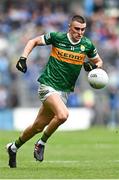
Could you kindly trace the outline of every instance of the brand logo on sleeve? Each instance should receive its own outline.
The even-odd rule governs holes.
[[[48,33],[47,32],[46,37],[47,40],[50,39],[50,33]]]

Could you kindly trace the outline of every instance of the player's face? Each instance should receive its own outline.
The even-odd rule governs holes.
[[[79,22],[75,21],[74,21],[70,24],[69,29],[70,38],[75,42],[76,42],[80,40],[84,34],[86,26],[86,23],[83,23],[83,24]]]

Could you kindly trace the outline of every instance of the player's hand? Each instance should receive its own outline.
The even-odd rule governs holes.
[[[96,66],[93,62],[87,61],[88,62],[84,62],[83,66],[84,66],[85,71],[89,72],[90,71],[97,68],[97,64]]]
[[[26,62],[27,58],[23,57],[20,57],[20,58],[17,63],[16,66],[16,68],[20,71],[24,73],[26,73],[27,69],[27,65]]]

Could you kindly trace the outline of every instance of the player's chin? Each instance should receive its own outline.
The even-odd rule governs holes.
[[[81,38],[81,36],[79,36],[74,38],[76,39],[74,40],[79,41]]]

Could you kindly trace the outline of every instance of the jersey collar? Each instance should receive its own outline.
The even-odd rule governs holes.
[[[69,40],[71,44],[75,45],[79,43],[81,40],[81,38],[79,41],[75,42],[72,41],[69,35],[69,33],[67,33],[68,40]]]

